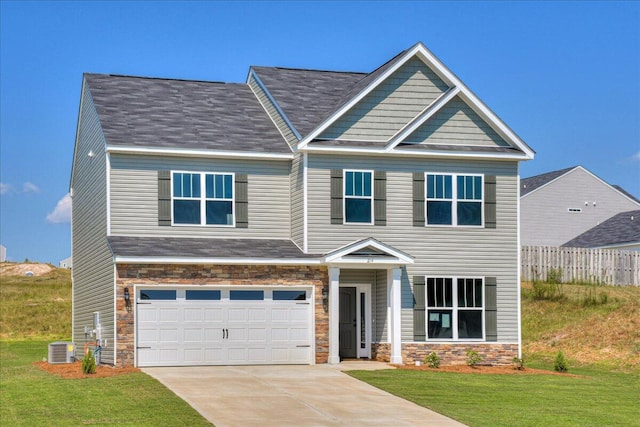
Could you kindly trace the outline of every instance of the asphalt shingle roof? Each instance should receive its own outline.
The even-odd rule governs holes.
[[[247,151],[266,153],[291,153],[289,147],[249,87],[245,84],[163,79],[97,74],[84,74],[97,111],[108,145],[143,147],[164,147],[194,149]]]
[[[578,166],[574,166],[564,169],[550,172],[522,179],[521,182],[521,196],[525,195],[563,175],[576,168]]]
[[[561,246],[568,247],[580,247],[584,248],[608,246],[612,245],[630,243],[640,242],[640,210],[621,212],[564,244]]]
[[[168,257],[193,258],[248,258],[281,259],[316,258],[320,255],[304,254],[291,240],[257,239],[184,238],[172,237],[143,237],[121,236],[109,236],[108,241],[112,252],[115,256],[132,257]]]
[[[354,86],[368,74],[364,73],[327,71],[275,67],[252,66],[252,68],[300,135],[304,136],[310,132],[327,116],[335,110],[337,105]]]

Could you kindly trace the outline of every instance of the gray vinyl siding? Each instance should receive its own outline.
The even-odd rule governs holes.
[[[335,123],[321,134],[320,138],[352,140],[387,140],[448,89],[447,85],[419,59],[413,58],[397,70]]]
[[[130,155],[111,155],[111,235],[186,237],[257,238],[290,239],[290,161],[277,161],[185,158]],[[243,173],[248,175],[248,205],[249,217],[248,228],[204,226],[180,226],[162,227],[158,225],[158,170],[170,170],[204,172],[224,172]]]
[[[292,148],[297,144],[298,139],[279,111],[260,84],[258,82],[252,72],[251,73],[248,84],[269,116],[273,121],[291,148]]]
[[[373,338],[373,342],[388,342],[388,337],[387,332],[388,328],[387,307],[388,298],[387,291],[387,270],[376,270],[376,281],[373,292],[374,294],[373,304],[375,308],[375,313],[373,329],[374,334]]]
[[[298,247],[303,248],[304,246],[304,181],[303,177],[304,171],[303,158],[303,154],[297,154],[292,162],[291,175],[291,237],[293,241]]]
[[[105,151],[105,142],[94,105],[89,92],[85,87],[82,97],[82,104],[78,126],[78,138],[74,155],[74,169],[71,186],[73,191],[72,204],[73,308],[73,339],[80,353],[86,341],[84,326],[93,327],[93,312],[99,311],[102,325],[102,338],[107,340],[108,344],[102,355],[102,363],[114,364],[114,274],[112,256],[107,244],[106,156]],[[88,154],[91,150],[94,154],[91,158]]]
[[[414,264],[407,266],[402,275],[402,336],[404,340],[412,341],[413,305],[411,278],[415,275],[444,276],[496,276],[498,284],[498,340],[504,342],[516,342],[518,337],[517,292],[519,280],[517,276],[517,199],[518,183],[516,162],[410,159],[363,157],[357,158],[357,166],[362,169],[385,170],[387,174],[387,224],[384,228],[368,225],[333,225],[330,219],[330,169],[354,168],[354,161],[348,157],[338,158],[323,155],[309,155],[308,166],[308,248],[311,253],[326,253],[351,242],[371,236],[416,258]],[[413,172],[425,171],[449,173],[475,173],[496,176],[497,228],[492,229],[473,227],[413,227],[412,189]]]
[[[521,198],[521,245],[529,245],[560,246],[618,213],[638,209],[640,205],[634,202],[581,168],[576,168],[552,182],[526,195]],[[578,208],[583,210],[578,213],[568,212],[568,208]]]
[[[407,137],[406,142],[433,144],[458,145],[495,146],[505,147],[509,145],[469,106],[459,97],[455,97],[431,118]]]

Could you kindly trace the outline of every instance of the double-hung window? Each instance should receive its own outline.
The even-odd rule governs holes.
[[[344,223],[352,223],[373,224],[373,171],[354,171],[346,170],[344,173]]]
[[[425,286],[427,306],[427,339],[482,339],[484,335],[483,313],[484,311],[483,280],[478,278],[429,277]]]
[[[234,215],[233,174],[174,172],[172,176],[172,211],[174,224],[211,225],[234,225]]]
[[[474,226],[481,226],[483,221],[483,177],[478,175],[436,174],[426,173],[426,225]]]
[[[427,305],[426,326],[428,339],[483,339],[484,335],[484,312],[483,279],[479,278],[426,278],[426,299]]]

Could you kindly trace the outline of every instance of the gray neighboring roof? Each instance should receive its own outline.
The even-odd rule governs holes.
[[[588,230],[582,234],[562,245],[564,247],[581,247],[583,248],[608,246],[640,242],[640,210],[621,212],[598,225]]]
[[[108,241],[113,255],[117,257],[145,257],[178,258],[234,258],[279,259],[319,258],[318,254],[304,254],[291,240],[257,239],[234,239],[200,238],[154,237],[109,236]]]
[[[569,168],[564,169],[550,172],[522,179],[521,182],[521,197],[565,174],[579,166],[574,166]]]
[[[85,78],[97,111],[108,145],[143,147],[175,148],[240,151],[267,153],[291,153],[291,150],[247,84],[164,79],[98,74],[85,74]]]
[[[640,199],[636,198],[635,196],[628,192],[620,186],[618,185],[612,185],[613,189],[614,188],[623,194],[637,203],[639,203],[640,205]]]
[[[321,121],[325,117],[332,113],[344,97],[354,86],[358,82],[368,75],[365,73],[328,71],[288,68],[256,66],[251,66],[254,71],[300,135],[304,136],[313,130]]]

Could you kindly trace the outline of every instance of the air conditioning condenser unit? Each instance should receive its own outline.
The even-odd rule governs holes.
[[[48,364],[54,364],[73,363],[75,360],[75,345],[71,342],[55,342],[49,344],[48,353]]]

